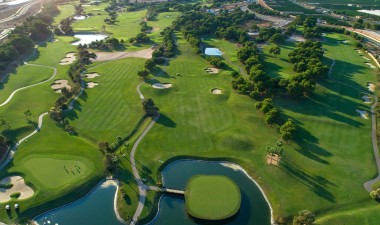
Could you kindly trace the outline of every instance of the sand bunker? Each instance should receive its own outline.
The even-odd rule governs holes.
[[[95,82],[88,82],[87,84],[86,82],[86,87],[89,88],[93,88],[99,84]]]
[[[171,88],[172,86],[172,84],[168,83],[156,83],[152,85],[153,88],[160,89],[164,89]]]
[[[368,89],[369,90],[373,92],[374,92],[376,87],[373,83],[369,82],[368,82],[366,86]]]
[[[370,61],[370,59],[364,56],[362,56],[365,60]]]
[[[305,42],[306,40],[303,36],[299,35],[291,35],[288,39],[289,41],[296,42]]]
[[[222,90],[217,88],[215,88],[210,91],[214,94],[222,94]]]
[[[13,184],[12,188],[7,189],[3,188],[0,188],[0,202],[6,202],[10,200],[12,200],[11,199],[10,195],[14,193],[20,193],[20,195],[17,199],[25,199],[30,197],[33,196],[34,192],[32,188],[25,184],[24,179],[20,176],[8,176],[10,177],[3,178],[0,182],[1,185]]]
[[[275,154],[273,155],[267,155],[266,159],[267,163],[267,164],[272,165],[277,165],[275,166],[279,165],[281,157],[279,155]]]
[[[215,68],[207,68],[205,69],[207,73],[211,73],[214,74],[219,72],[219,69]]]
[[[363,101],[365,102],[363,103],[370,104],[372,102],[370,97],[366,95],[364,95],[365,96],[362,96]]]
[[[97,57],[91,61],[106,61],[120,59],[131,57],[148,59],[152,58],[152,54],[154,50],[151,48],[147,49],[141,50],[140,51],[130,52],[96,52]]]
[[[363,52],[359,50],[355,50],[360,54],[363,53]]]
[[[67,53],[65,57],[60,61],[60,65],[68,65],[73,63],[76,59],[75,53]]]
[[[371,68],[373,69],[376,68],[373,64],[369,63],[364,63],[367,65]]]
[[[68,88],[66,89],[71,90],[71,86],[68,84],[68,80],[56,80],[52,86],[51,84],[51,88],[55,90],[56,93],[61,93],[61,89],[64,88]]]
[[[367,111],[361,110],[356,109],[356,110],[360,115],[363,119],[369,119]]]
[[[84,77],[87,78],[92,79],[96,77],[101,76],[97,73],[87,73],[89,74],[85,74]]]
[[[341,43],[350,43],[350,41],[349,40],[340,41]],[[339,42],[339,41],[338,42]]]

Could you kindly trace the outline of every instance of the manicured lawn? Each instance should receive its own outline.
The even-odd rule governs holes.
[[[93,163],[85,157],[71,157],[56,155],[43,155],[39,156],[34,154],[26,158],[30,158],[25,160],[24,165],[27,170],[31,171],[31,175],[36,179],[43,185],[49,188],[57,188],[68,183],[73,183],[80,180],[80,179],[89,175],[89,172],[92,172],[94,168]],[[90,169],[83,163],[85,160],[87,165],[91,165]],[[70,158],[70,160],[59,159],[61,158]],[[50,158],[43,158],[48,157]]]
[[[140,145],[136,157],[143,166],[151,170],[142,176],[153,183],[157,180],[156,173],[160,165],[159,160],[165,160],[178,155],[186,156],[227,157],[235,159],[257,179],[268,195],[277,216],[289,216],[306,207],[313,211],[321,211],[347,204],[364,201],[371,201],[362,184],[373,177],[376,172],[372,154],[370,121],[361,119],[355,109],[369,110],[368,105],[363,104],[360,93],[346,87],[324,79],[317,87],[314,94],[302,99],[276,98],[276,103],[287,117],[293,118],[299,126],[294,142],[285,145],[285,153],[280,167],[270,167],[265,164],[265,146],[274,144],[278,137],[275,129],[265,125],[261,114],[254,109],[255,101],[231,91],[230,76],[225,72],[215,75],[204,74],[203,68],[208,67],[207,62],[193,52],[178,34],[180,55],[175,58],[166,69],[167,73],[155,78],[161,82],[173,83],[173,88],[164,90],[157,90],[148,85],[142,86],[142,92],[147,96],[153,98],[161,112],[161,117]],[[333,72],[333,77],[343,73],[355,79],[376,81],[376,71],[363,67],[360,74],[347,67],[336,67]],[[359,55],[339,53],[338,48],[354,52],[353,46],[347,45],[336,45],[336,51],[329,50],[327,54],[352,64],[358,60]],[[218,87],[224,90],[224,94],[216,97],[210,93],[210,88]],[[178,72],[183,75],[174,79],[167,76]],[[278,57],[272,59],[274,64],[282,59]],[[308,200],[307,207],[303,204],[306,196]],[[287,195],[282,191],[287,186]],[[283,47],[292,48],[292,45]]]
[[[61,22],[60,21],[64,19],[69,17],[70,16],[74,15],[75,11],[74,4],[64,4],[66,5],[62,5],[58,6],[58,8],[60,12],[55,18],[54,16],[54,24],[57,25]]]
[[[100,76],[93,79],[87,79],[87,81],[97,82],[99,85],[92,89],[87,89],[84,96],[82,96],[76,105],[77,110],[75,115],[71,115],[72,123],[78,130],[79,133],[82,133],[96,142],[100,140],[106,140],[112,143],[117,136],[127,136],[133,129],[143,115],[143,111],[141,105],[139,97],[136,91],[136,87],[140,82],[136,72],[143,66],[145,59],[130,58],[107,63],[89,70],[89,72],[97,72]]]
[[[240,188],[231,180],[227,177],[223,176],[195,176],[190,179],[186,187],[185,201],[186,205],[186,211],[192,216],[199,219],[210,220],[219,220],[228,218],[236,214],[240,208],[241,198]]]

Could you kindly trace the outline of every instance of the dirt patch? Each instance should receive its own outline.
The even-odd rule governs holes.
[[[369,91],[374,92],[376,88],[376,87],[373,83],[369,82],[368,82],[366,86],[368,90],[371,90]]]
[[[299,35],[291,35],[288,39],[288,41],[295,42],[305,42],[306,40],[303,36]]]
[[[216,95],[222,94],[222,90],[217,88],[215,88],[211,90],[212,94],[218,94]]]
[[[377,67],[370,63],[364,63],[367,65],[371,68],[374,69]]]
[[[60,61],[60,65],[69,65],[73,63],[76,59],[75,53],[67,53],[65,57]]]
[[[267,164],[272,165],[277,165],[275,166],[279,165],[281,158],[279,155],[275,154],[273,155],[267,155],[266,159],[267,163]]]
[[[84,77],[87,78],[92,79],[96,77],[101,76],[97,73],[87,73],[89,74],[85,74]]]
[[[97,58],[95,59],[92,60],[94,61],[106,61],[120,59],[131,57],[138,58],[150,59],[152,58],[152,54],[154,50],[151,48],[147,49],[141,50],[140,51],[130,52],[96,52]]]
[[[171,88],[172,86],[172,84],[168,83],[156,83],[152,85],[153,88],[160,89],[164,89]]]
[[[369,119],[367,111],[363,110],[356,109],[356,110],[360,115],[361,118],[365,119]]]
[[[211,73],[214,74],[219,73],[219,69],[215,68],[207,68],[205,69],[207,73]]]
[[[25,199],[30,197],[33,196],[34,192],[32,188],[25,184],[24,179],[20,176],[8,176],[10,177],[3,178],[0,182],[1,185],[5,185],[10,184],[14,185],[12,187],[7,189],[3,188],[0,188],[0,202],[6,202],[10,200],[12,200],[11,199],[10,195],[14,193],[20,193],[20,195],[17,199]]]
[[[86,87],[89,88],[93,88],[99,84],[95,82],[88,82],[87,84],[86,82]]]
[[[155,32],[160,30],[160,28],[156,27],[154,27],[151,31],[151,32]]]
[[[51,86],[51,88],[55,90],[56,93],[61,93],[61,89],[66,88],[69,90],[71,90],[71,86],[68,84],[68,80],[56,80]]]
[[[364,103],[368,104],[372,103],[371,98],[369,96],[365,95],[363,96],[362,97],[362,98],[364,102]]]

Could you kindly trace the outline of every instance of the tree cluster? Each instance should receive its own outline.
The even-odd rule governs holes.
[[[279,11],[275,10],[270,10],[261,6],[262,5],[256,4],[251,4],[247,7],[251,10],[264,15],[270,15],[281,16],[281,13]]]
[[[263,114],[264,112],[264,117],[265,123],[269,125],[274,123],[279,120],[280,115],[280,111],[273,105],[273,102],[271,98],[266,98],[261,102],[257,102],[256,105],[256,109],[260,110]]]
[[[163,38],[163,40],[161,44],[154,51],[152,56],[156,63],[159,63],[159,58],[164,57],[168,58],[173,57],[175,53],[176,45],[174,37],[174,32],[172,28],[168,27],[164,29],[160,34]]]
[[[54,29],[54,33],[57,35],[70,35],[70,36],[74,35],[74,32],[72,26],[71,26],[74,21],[73,17],[70,17],[63,19],[60,23],[59,27],[57,27]]]
[[[149,37],[148,38],[147,34],[143,33],[140,33],[135,36],[137,37],[134,37],[130,38],[129,42],[132,43],[147,43],[151,41]]]
[[[226,65],[221,57],[215,56],[206,56],[206,60],[213,66],[217,68],[222,68]]]
[[[192,10],[185,12],[174,21],[173,24],[174,29],[181,31],[196,50],[198,52],[200,41],[199,36],[203,35],[212,34],[216,35],[223,38],[236,41],[242,43],[248,40],[248,35],[246,31],[239,26],[244,23],[255,18],[255,15],[248,12],[249,11],[244,12],[240,9],[236,9],[230,12],[227,10],[223,10],[217,15],[206,13],[199,11]]]
[[[282,43],[285,39],[286,38],[284,34],[282,34],[282,30],[278,28],[277,29],[273,27],[265,27],[260,29],[259,34],[256,40],[258,42],[271,41],[269,42],[276,43]]]
[[[303,34],[306,39],[320,38],[322,34],[321,32],[321,28],[320,27],[316,25],[317,21],[317,19],[312,17],[306,17],[303,22]]]
[[[124,45],[124,41],[122,38],[120,41],[116,38],[108,38],[104,40],[97,40],[92,42],[87,46],[92,49],[97,49],[106,51],[119,49],[123,47]]]
[[[279,86],[285,89],[288,94],[295,96],[300,96],[304,94],[310,93],[315,87],[316,82],[319,76],[327,72],[329,68],[323,64],[321,60],[324,54],[324,51],[320,42],[307,41],[305,42],[300,42],[297,47],[289,54],[289,61],[294,65],[293,70],[298,73],[289,80],[282,80],[279,82]]]
[[[59,12],[57,7],[54,4],[54,2],[47,2],[42,9],[36,16],[32,16],[26,19],[23,24],[16,27],[8,36],[8,40],[0,45],[0,71],[5,70],[8,63],[17,59],[21,56],[25,54],[29,53],[33,50],[34,46],[33,41],[38,41],[45,40],[51,33],[48,27],[49,27],[53,20],[53,16]]]

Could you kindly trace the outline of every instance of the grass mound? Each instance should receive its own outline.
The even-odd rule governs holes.
[[[16,193],[13,193],[9,196],[13,199],[18,199],[20,197],[21,193],[19,192],[14,192]]]
[[[226,219],[236,214],[240,210],[241,194],[239,187],[229,178],[224,176],[216,176],[202,175],[200,176],[195,176],[190,179],[186,187],[185,200],[186,209],[190,216],[204,220],[221,220]]]

